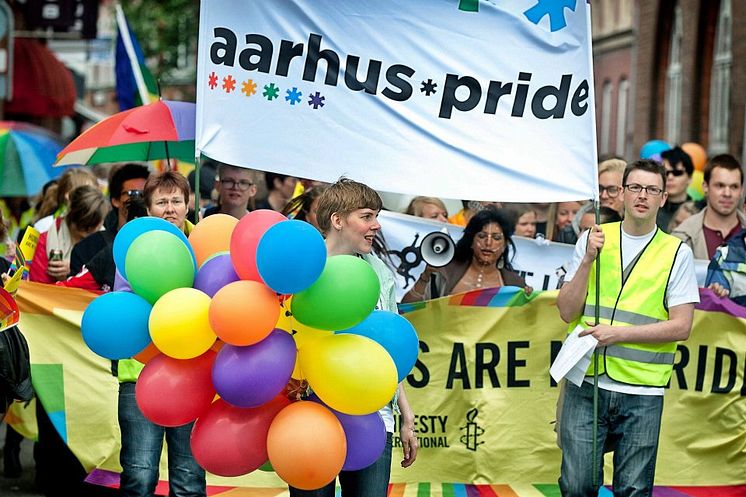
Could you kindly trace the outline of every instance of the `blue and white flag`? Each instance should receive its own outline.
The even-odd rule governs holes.
[[[383,191],[480,200],[525,201],[554,201],[595,198],[597,190],[595,125],[589,5],[586,0],[277,0],[203,0],[201,6],[197,94],[197,150],[215,159],[231,164],[327,181],[346,175]]]

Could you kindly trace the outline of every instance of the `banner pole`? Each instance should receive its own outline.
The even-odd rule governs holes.
[[[199,214],[200,210],[199,206],[200,196],[200,156],[201,154],[199,150],[195,150],[195,171],[194,191],[195,195],[194,208],[194,222],[196,225],[199,221]]]
[[[598,481],[598,466],[600,463],[598,459],[599,455],[598,444],[598,365],[599,359],[598,350],[596,347],[593,354],[594,371],[593,390],[593,420],[592,435],[593,439],[592,456],[592,484],[594,488],[600,485]],[[600,324],[600,250],[597,254],[595,262],[595,285],[594,326]],[[595,224],[600,225],[600,204],[598,199],[594,200],[595,218]]]

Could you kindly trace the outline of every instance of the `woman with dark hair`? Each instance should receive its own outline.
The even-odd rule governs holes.
[[[513,226],[504,214],[492,208],[486,208],[473,216],[464,230],[462,238],[456,243],[454,259],[443,268],[435,268],[428,266],[415,284],[403,298],[401,302],[411,302],[431,299],[476,289],[505,286],[516,286],[524,288],[527,294],[533,291],[511,267],[511,249],[516,250],[510,237],[513,231]]]

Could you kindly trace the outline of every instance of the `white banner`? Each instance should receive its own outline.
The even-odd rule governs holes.
[[[553,201],[594,198],[597,191],[595,127],[590,31],[590,6],[585,0],[407,0],[205,0],[201,1],[197,96],[197,151],[226,163],[327,181],[346,175],[385,191],[480,200],[525,201]]]
[[[396,273],[397,293],[398,301],[410,289],[425,268],[425,262],[414,265],[416,254],[424,237],[434,231],[442,231],[444,227],[455,243],[461,238],[463,227],[441,223],[413,216],[386,211],[381,211],[378,218],[382,227],[382,231],[389,251],[390,264]],[[512,237],[516,249],[511,255],[512,266],[524,277],[528,285],[537,290],[551,290],[557,288],[562,266],[571,260],[574,245],[570,245],[520,237]]]

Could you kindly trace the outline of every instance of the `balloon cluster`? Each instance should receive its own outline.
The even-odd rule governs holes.
[[[257,210],[239,220],[219,214],[208,217],[194,228],[188,238],[171,224],[156,218],[139,218],[125,225],[114,239],[114,259],[119,275],[128,282],[133,292],[117,291],[97,297],[86,309],[82,322],[83,339],[95,353],[112,360],[133,357],[145,364],[136,384],[136,400],[145,417],[161,426],[179,426],[195,421],[190,442],[196,461],[207,470],[220,476],[237,476],[251,472],[269,462],[282,479],[300,489],[317,489],[332,481],[340,470],[359,470],[373,463],[384,450],[386,433],[378,410],[393,399],[398,383],[408,374],[417,359],[418,339],[411,323],[394,312],[375,310],[381,290],[374,269],[362,258],[344,255],[327,258],[323,238],[310,224],[288,219],[273,211]],[[292,402],[286,394],[287,384],[296,385],[305,379],[314,393],[308,401]]]

